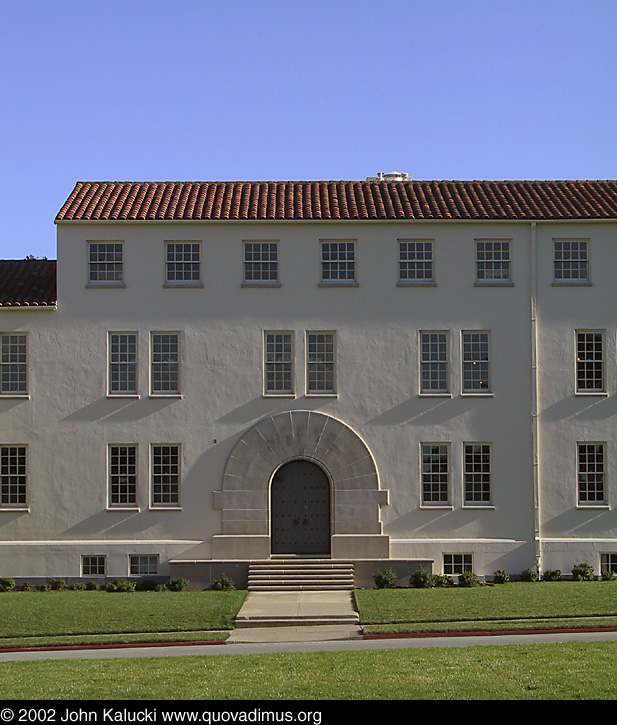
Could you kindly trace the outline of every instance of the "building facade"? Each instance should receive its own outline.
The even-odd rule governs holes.
[[[203,586],[222,571],[234,572],[241,586],[248,562],[282,556],[333,558],[406,572],[420,561],[438,573],[457,574],[468,568],[489,579],[497,569],[516,575],[526,568],[569,570],[581,561],[617,570],[617,335],[615,270],[617,266],[617,182],[416,182],[395,175],[361,182],[78,183],[57,216],[57,262],[30,260],[0,262],[1,393],[0,398],[0,574],[31,579],[184,575]]]

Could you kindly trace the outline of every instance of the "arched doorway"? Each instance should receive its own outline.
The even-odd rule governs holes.
[[[330,555],[330,482],[324,470],[316,464],[306,459],[297,459],[284,464],[274,474],[271,485],[271,554],[318,555]]]

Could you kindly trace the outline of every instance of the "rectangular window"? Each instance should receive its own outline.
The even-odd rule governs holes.
[[[346,283],[355,282],[356,278],[355,267],[355,242],[351,241],[339,242],[321,242],[321,259],[322,283]]]
[[[476,278],[478,282],[506,282],[510,281],[510,241],[476,241]]]
[[[464,444],[464,504],[469,505],[482,505],[491,503],[491,446],[486,443]]]
[[[130,555],[129,560],[129,576],[136,576],[157,575],[159,559],[158,555]]]
[[[274,395],[293,394],[293,338],[292,333],[284,332],[266,332],[264,338],[265,351],[264,358],[264,390],[266,395]]]
[[[469,553],[465,554],[443,554],[443,570],[445,575],[459,575],[465,572],[473,572],[473,555]]]
[[[576,336],[576,389],[577,393],[604,392],[604,363],[603,346],[604,333],[600,331],[577,331]]]
[[[133,395],[137,393],[137,335],[133,333],[109,333],[108,341],[109,357],[109,395]]]
[[[179,367],[180,363],[179,333],[152,333],[151,338],[151,395],[171,395],[180,393]]]
[[[399,251],[399,282],[433,282],[433,241],[399,241],[398,245]]]
[[[589,505],[606,504],[604,460],[604,443],[578,443],[578,496],[580,505]]]
[[[110,506],[136,506],[137,473],[137,447],[133,445],[109,445],[109,500]]]
[[[307,334],[307,394],[334,394],[336,390],[335,333],[329,332],[315,332]]]
[[[118,242],[108,243],[94,242],[89,244],[89,283],[106,283],[110,284],[122,282],[123,278],[123,244]]]
[[[601,562],[600,569],[602,574],[610,572],[617,574],[617,553],[601,553]]]
[[[583,240],[573,240],[567,241],[554,241],[554,278],[556,283],[575,283],[579,282],[588,283],[590,279],[589,272],[589,253],[588,242]]]
[[[0,507],[26,506],[26,501],[27,469],[26,464],[26,446],[0,446]]]
[[[251,284],[268,283],[274,283],[278,282],[278,246],[276,242],[244,242],[244,283]]]
[[[422,464],[421,474],[422,480],[422,501],[424,505],[449,504],[449,444],[439,444],[422,444],[421,448]]]
[[[28,390],[27,381],[27,335],[22,333],[2,333],[0,337],[0,395],[27,395]]]
[[[179,285],[199,282],[200,278],[200,244],[189,242],[166,242],[166,282]]]
[[[154,445],[152,449],[152,506],[177,506],[179,502],[180,462],[179,445]]]
[[[481,393],[490,391],[490,359],[489,332],[462,332],[463,345],[462,358],[462,387],[463,393]]]
[[[93,576],[97,577],[106,575],[106,556],[102,555],[82,555],[81,559],[82,565],[82,576]]]
[[[421,379],[420,389],[422,393],[444,393],[448,391],[448,349],[447,340],[449,335],[445,332],[422,332],[420,345],[421,351],[420,369]]]

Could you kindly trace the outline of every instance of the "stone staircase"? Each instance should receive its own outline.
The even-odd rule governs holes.
[[[288,559],[281,558],[249,563],[248,578],[248,590],[256,592],[311,591],[354,590],[354,566],[352,562],[342,561],[336,561],[329,559],[312,559],[308,558]]]

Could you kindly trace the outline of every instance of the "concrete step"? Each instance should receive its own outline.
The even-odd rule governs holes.
[[[270,627],[310,626],[357,625],[359,620],[357,615],[339,615],[281,617],[273,616],[262,616],[256,617],[236,617],[235,624],[235,628]]]
[[[275,560],[253,562],[249,565],[248,580],[248,591],[259,591],[329,590],[334,589],[350,590],[354,588],[354,568],[352,563],[327,560],[305,559],[296,559],[288,560],[279,559]]]

